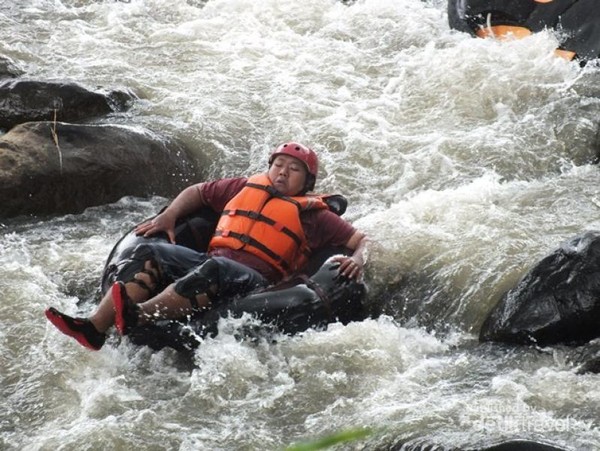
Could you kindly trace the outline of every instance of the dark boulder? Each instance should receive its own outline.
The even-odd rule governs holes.
[[[111,125],[81,125],[47,122],[33,122],[17,126],[0,138],[0,217],[9,217],[26,214],[48,215],[80,212],[87,207],[113,202],[124,196],[173,195],[196,179],[193,162],[185,149],[144,129]]]
[[[580,344],[600,336],[600,232],[588,231],[563,244],[551,254],[542,260],[512,289],[505,294],[486,319],[480,331],[480,341],[496,341],[521,344],[551,345],[560,343],[569,344]]]
[[[0,82],[0,128],[7,130],[16,125],[27,122],[53,120],[65,122],[78,122],[107,115],[110,113],[125,110],[135,97],[132,93],[124,91],[114,90],[108,93],[90,90],[76,83],[27,80],[23,79],[7,79]]]

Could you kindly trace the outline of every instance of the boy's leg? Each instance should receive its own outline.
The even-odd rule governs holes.
[[[114,300],[114,309],[115,325],[120,334],[126,335],[131,327],[142,325],[150,321],[160,319],[172,319],[184,317],[192,313],[208,306],[210,302],[205,294],[196,295],[194,306],[187,297],[179,295],[174,288],[174,284],[170,285],[159,294],[145,302],[137,304],[128,298],[126,288],[118,282],[114,284],[112,291],[112,296]]]
[[[168,279],[186,272],[206,260],[206,255],[180,246],[157,243],[148,243],[137,246],[132,252],[131,257],[123,262],[116,274],[117,279],[126,281],[125,288],[125,295],[133,304],[145,301],[168,283]],[[105,333],[115,322],[115,309],[113,295],[113,290],[108,290],[96,309],[89,318],[75,318],[65,314],[53,308],[47,309],[45,313],[48,320],[65,335],[75,338],[83,346],[96,350],[101,348],[106,338]]]
[[[173,319],[180,318],[205,309],[222,298],[228,299],[237,296],[245,295],[254,290],[266,286],[269,282],[255,270],[223,257],[212,257],[154,297],[142,303],[137,304],[128,298],[128,294],[122,284],[116,283],[112,290],[115,309],[115,323],[119,332],[124,335],[128,333],[129,328],[159,319]]]

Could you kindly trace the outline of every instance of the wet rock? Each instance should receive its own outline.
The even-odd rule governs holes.
[[[476,448],[480,451],[566,451],[565,448],[555,446],[551,444],[541,443],[536,441],[524,440],[511,440],[481,448]]]
[[[113,112],[126,110],[135,97],[131,92],[115,90],[108,93],[93,91],[73,82],[62,82],[40,81],[20,79],[7,79],[0,82],[0,128],[6,130],[18,124],[33,121],[55,120],[65,122],[79,122],[103,116]]]
[[[0,56],[0,79],[5,78],[15,78],[22,75],[23,71],[9,58],[4,56]]]
[[[11,217],[24,214],[47,215],[79,212],[90,206],[113,202],[127,195],[141,196],[154,195],[171,196],[196,179],[194,163],[185,149],[144,129],[111,125],[81,125],[47,122],[33,122],[17,126],[0,138],[0,217]]]
[[[577,373],[578,374],[583,374],[590,373],[599,374],[600,372],[600,355],[598,356],[589,360],[582,365],[579,369]]]
[[[436,444],[420,439],[396,445],[388,450],[392,451],[567,451],[564,449],[551,444],[528,440],[517,439],[504,441],[493,444],[483,445],[475,447],[468,446],[459,448],[450,446]]]
[[[598,340],[594,340],[587,344],[581,347],[573,349],[573,350],[567,357],[569,362],[577,367],[577,374],[596,373],[596,374],[600,373],[600,339]]]
[[[481,329],[479,337],[481,341],[498,341],[511,343],[549,345],[561,343],[568,344],[581,344],[600,336],[600,231],[588,231],[563,244],[550,255],[543,259],[512,289],[505,294],[486,319]]]

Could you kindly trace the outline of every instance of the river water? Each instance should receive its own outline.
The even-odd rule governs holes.
[[[75,215],[5,220],[0,225],[0,449],[31,450],[129,449],[230,450],[280,449],[292,443],[360,427],[373,428],[368,438],[343,445],[341,449],[388,449],[400,441],[420,438],[449,446],[470,447],[516,438],[540,440],[575,450],[600,449],[600,375],[576,375],[575,350],[560,346],[542,349],[477,343],[478,328],[503,293],[514,285],[535,262],[584,229],[600,229],[599,169],[594,163],[600,112],[600,69],[592,63],[583,68],[552,56],[558,38],[549,32],[505,43],[474,39],[448,29],[445,2],[438,0],[361,0],[348,4],[332,0],[128,0],[0,0],[0,53],[13,59],[32,79],[72,79],[93,88],[129,88],[140,98],[130,111],[103,119],[110,123],[139,124],[184,142],[205,165],[207,179],[263,171],[270,149],[289,138],[310,144],[321,154],[320,191],[345,193],[351,203],[345,217],[372,237],[368,276],[371,303],[384,313],[378,318],[289,337],[249,342],[236,339],[237,322],[224,321],[220,335],[204,342],[191,358],[168,350],[154,352],[114,338],[99,352],[89,352],[58,333],[45,319],[42,311],[51,304],[70,313],[85,312],[97,294],[103,264],[114,243],[129,227],[163,207],[167,198],[128,198]]]

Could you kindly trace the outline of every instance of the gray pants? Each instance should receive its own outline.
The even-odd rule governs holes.
[[[195,251],[189,248],[168,243],[145,243],[137,246],[130,257],[121,267],[116,279],[125,282],[133,280],[134,276],[143,269],[146,262],[150,261],[153,267],[157,269],[159,274],[159,280],[152,296],[174,283],[176,293],[193,301],[191,305],[196,306],[196,295],[207,294],[213,303],[217,302],[222,299],[230,299],[240,296],[244,296],[253,291],[268,286],[268,280],[255,270],[228,258],[216,256],[212,257],[205,253]],[[209,290],[210,286],[216,286],[216,292]]]

